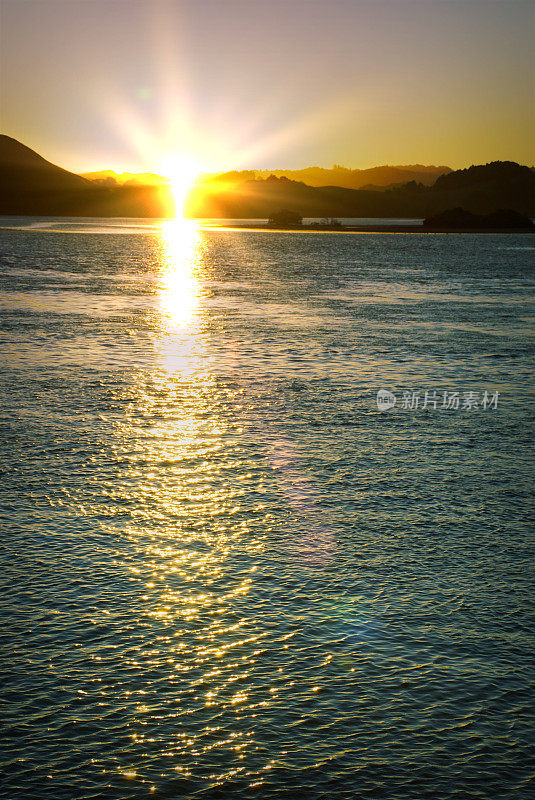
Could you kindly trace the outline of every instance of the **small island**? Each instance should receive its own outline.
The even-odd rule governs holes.
[[[510,209],[501,209],[485,215],[474,213],[458,207],[424,219],[422,224],[404,225],[388,224],[346,225],[336,218],[325,218],[319,221],[303,223],[303,214],[287,209],[282,209],[271,214],[266,223],[262,221],[242,223],[238,222],[231,225],[226,223],[221,226],[254,230],[289,231],[321,231],[353,233],[405,233],[418,234],[441,233],[535,233],[535,226],[530,217]],[[210,227],[218,227],[217,224]]]
[[[423,225],[425,229],[454,231],[458,232],[469,231],[484,232],[535,231],[535,226],[529,217],[510,209],[501,209],[485,215],[473,213],[458,207],[424,219]]]
[[[302,215],[294,211],[283,209],[270,215],[268,221],[268,225],[272,227],[281,227],[290,228],[301,227],[303,219]]]

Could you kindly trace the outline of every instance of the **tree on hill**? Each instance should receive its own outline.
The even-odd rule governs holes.
[[[457,170],[440,176],[436,181],[433,188],[438,191],[443,190],[461,189],[475,186],[482,183],[487,184],[491,183],[502,184],[513,182],[526,184],[533,187],[533,175],[528,167],[509,161],[496,161],[481,165],[473,165],[469,168]]]

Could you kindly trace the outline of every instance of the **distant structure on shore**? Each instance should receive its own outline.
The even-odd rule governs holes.
[[[272,214],[268,219],[268,227],[291,229],[322,230],[344,230],[345,226],[338,220],[333,218],[325,218],[320,221],[312,221],[303,226],[303,218],[302,214],[286,209],[283,209]]]
[[[303,221],[302,215],[297,212],[285,209],[272,213],[268,219],[268,224],[275,226],[281,225],[282,226],[301,226]]]

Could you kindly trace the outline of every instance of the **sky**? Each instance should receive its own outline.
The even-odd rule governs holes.
[[[299,168],[311,165],[365,168],[381,164],[436,164],[458,168],[499,159],[535,164],[534,81],[535,2],[526,0],[256,0],[0,0],[0,124],[2,132],[19,139],[49,160],[75,172],[103,169],[161,172],[170,153],[189,158],[206,170]]]

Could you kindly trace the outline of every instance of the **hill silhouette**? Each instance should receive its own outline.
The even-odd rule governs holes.
[[[530,169],[512,162],[494,162],[489,164],[444,174],[429,188],[413,181],[385,190],[356,190],[338,186],[312,187],[302,182],[290,180],[284,176],[271,175],[264,179],[245,180],[220,189],[213,184],[197,187],[190,195],[189,209],[193,217],[266,218],[281,207],[299,213],[306,217],[428,217],[450,208],[461,207],[474,213],[486,214],[501,208],[508,208],[529,216],[535,215],[535,173]]]
[[[118,185],[142,185],[146,186],[157,185],[169,185],[169,179],[163,176],[153,173],[132,173],[128,172],[118,173],[112,170],[102,170],[100,171],[82,173],[82,177],[86,178],[93,182],[100,183],[111,186]]]
[[[20,194],[30,192],[41,193],[79,191],[91,187],[90,182],[82,177],[61,168],[46,160],[31,149],[11,137],[1,134],[0,139],[0,175],[2,183],[2,191],[7,193]]]
[[[493,162],[488,164],[440,174],[431,187],[415,180],[391,187],[357,189],[331,184],[316,186],[274,174],[259,178],[255,170],[235,171],[216,176],[207,176],[188,193],[187,214],[193,217],[232,218],[268,218],[281,209],[306,217],[429,217],[449,209],[460,207],[472,213],[485,214],[504,208],[535,217],[535,173],[531,169],[512,162]],[[173,202],[169,186],[165,183],[144,185],[130,179],[121,184],[105,173],[100,180],[91,180],[67,171],[47,161],[34,151],[9,136],[1,135],[0,140],[0,214],[74,216],[166,217],[173,214]],[[376,172],[385,180],[392,175],[390,167],[377,167]],[[430,176],[434,171],[447,168],[415,166]],[[368,181],[373,170],[344,170],[350,173],[365,173]],[[344,172],[343,168],[335,167],[336,174]]]
[[[6,135],[0,135],[0,214],[19,215],[100,216],[164,217],[168,215],[173,203],[168,186],[162,185],[140,186],[136,184],[120,186],[113,181],[109,184],[101,181],[95,182],[58,167],[15,139]]]
[[[377,190],[401,185],[413,181],[426,185],[432,185],[438,177],[451,172],[450,168],[446,166],[427,166],[417,165],[391,166],[387,165],[364,169],[350,169],[336,164],[330,169],[313,166],[298,170],[255,170],[255,177],[262,179],[272,175],[276,177],[283,177],[317,187],[333,185],[345,188]]]
[[[511,209],[529,216],[535,216],[535,173],[528,167],[509,161],[497,161],[483,165],[479,165],[456,171],[438,178],[432,189],[432,195],[440,199],[440,206],[431,209],[431,213],[459,206],[474,213],[488,214],[498,209]]]
[[[297,170],[282,169],[268,170],[235,170],[228,172],[202,175],[203,182],[233,183],[245,180],[264,179],[272,175],[279,178],[283,177],[313,186],[337,185],[346,188],[380,190],[415,181],[424,185],[432,185],[439,176],[451,172],[450,168],[446,166],[409,165],[405,166],[380,166],[367,169],[349,169],[335,164],[331,169],[312,166]],[[103,170],[94,172],[82,173],[84,177],[96,182],[105,181],[108,185],[129,183],[140,185],[167,184],[168,179],[160,175],[148,173],[117,173],[111,170]]]

